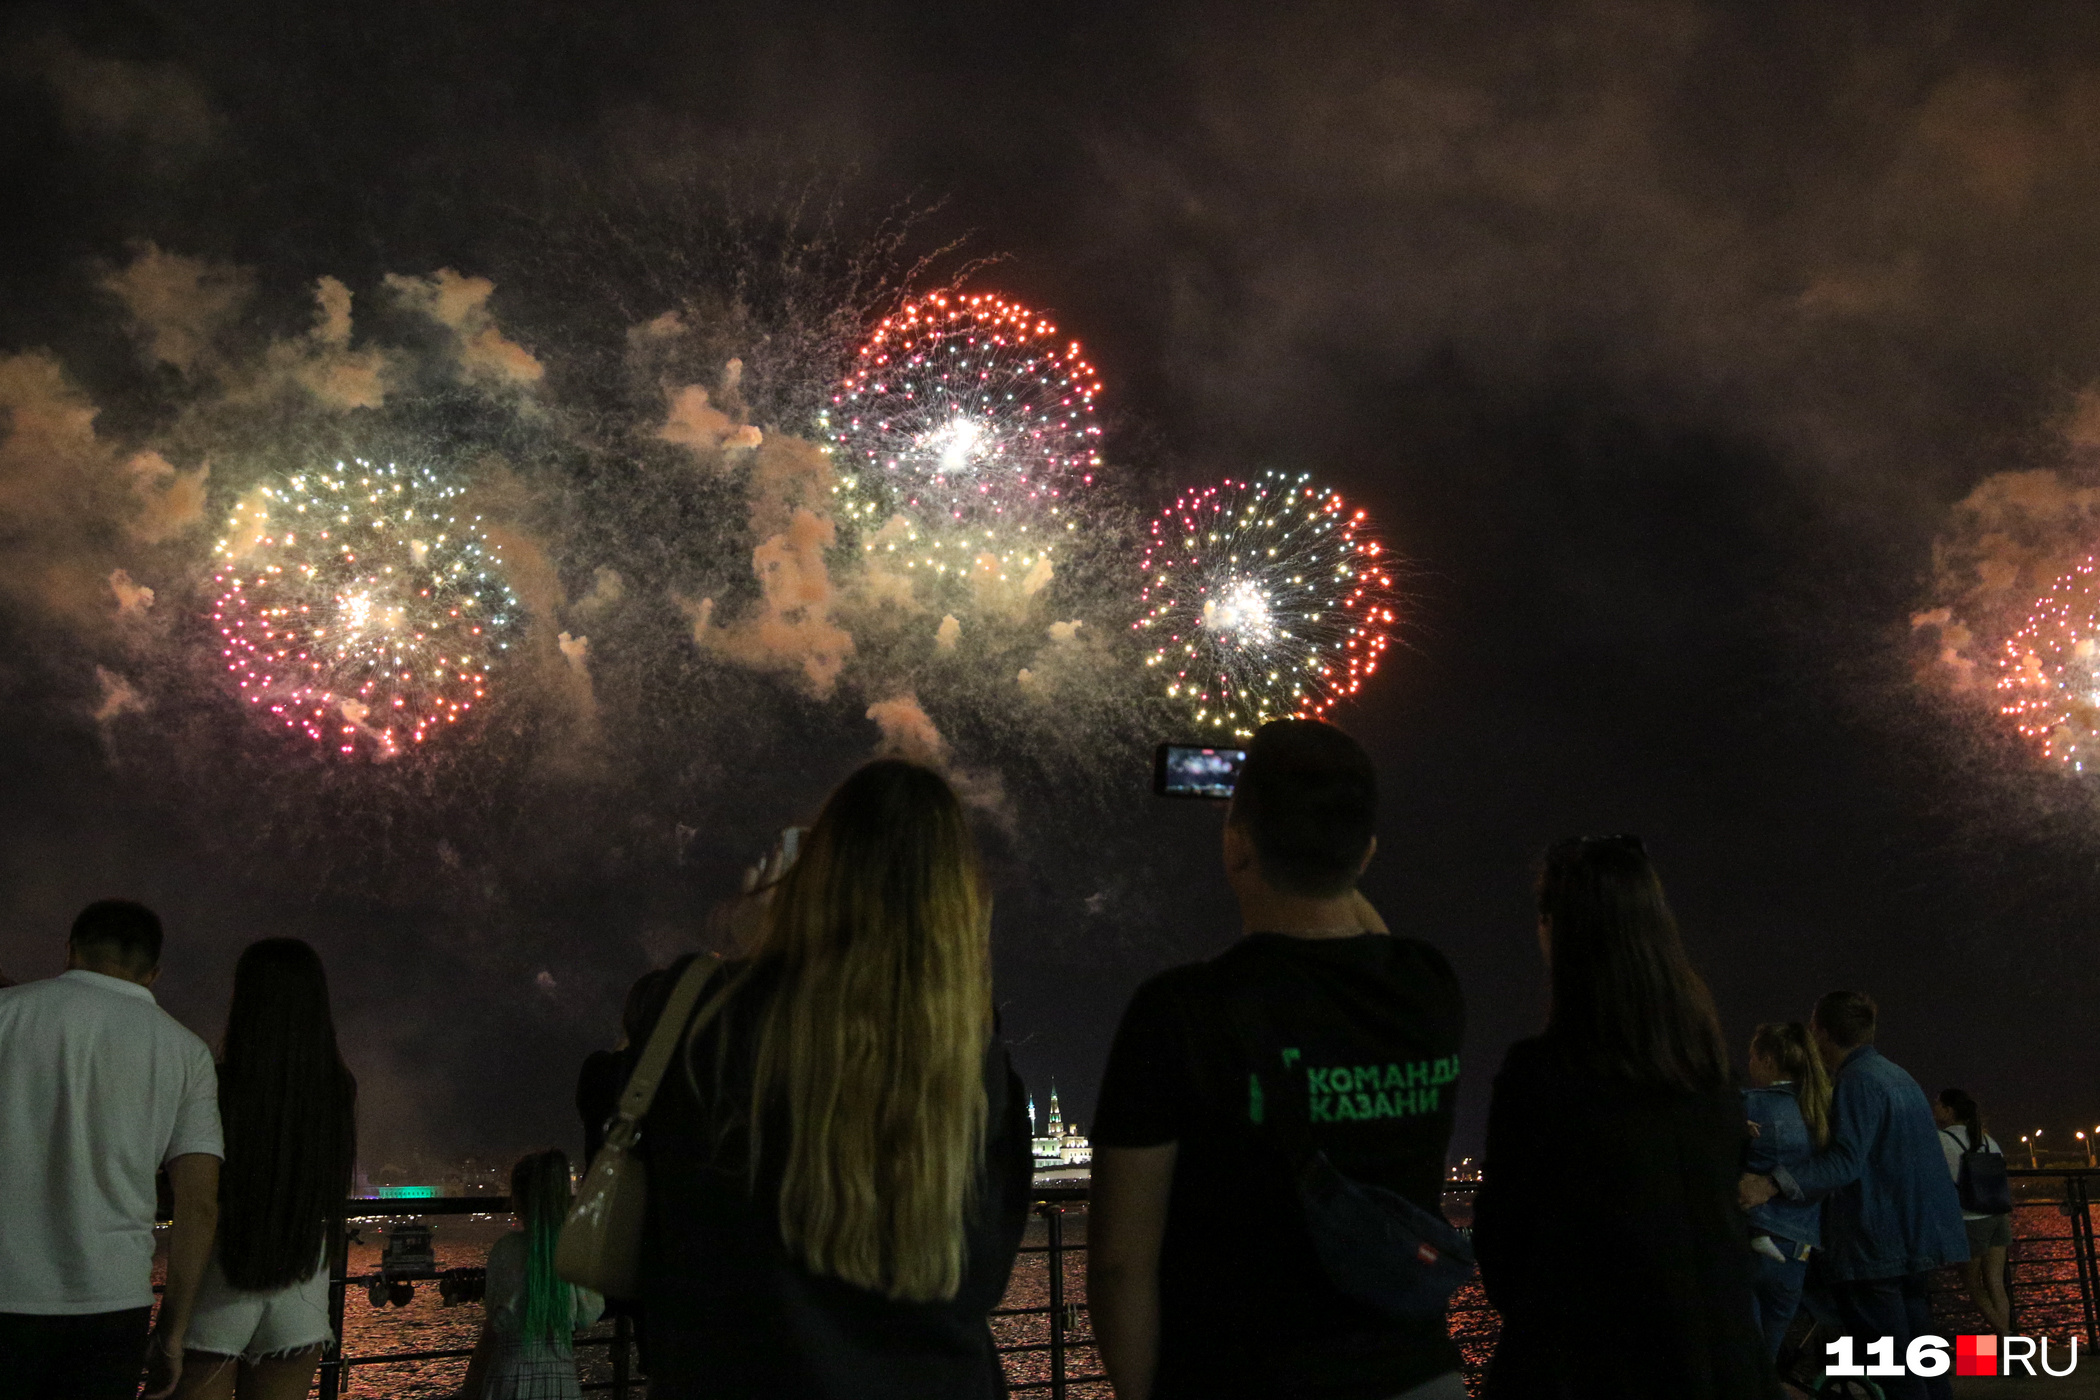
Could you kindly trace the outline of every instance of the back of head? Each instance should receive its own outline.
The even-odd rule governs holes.
[[[1814,1024],[1841,1050],[1849,1051],[1873,1041],[1877,1028],[1878,1008],[1873,998],[1864,992],[1841,990],[1827,993],[1817,1001],[1813,1014]]]
[[[283,1287],[308,1277],[315,1269],[322,1244],[341,1224],[355,1159],[355,1083],[339,1056],[323,966],[315,950],[298,939],[272,937],[249,945],[237,964],[219,1071],[219,1099],[227,1151],[221,1175],[220,1254],[225,1277],[237,1288],[255,1290]]]
[[[100,900],[86,906],[74,920],[67,944],[82,963],[107,967],[124,975],[142,977],[158,967],[162,954],[163,932],[160,920],[152,910],[131,900]]]
[[[1692,1089],[1720,1087],[1728,1082],[1727,1058],[1710,992],[1690,963],[1660,881],[1636,837],[1604,837],[1564,841],[1550,850],[1539,880],[1539,913],[1550,922],[1552,1006],[1548,1031],[1578,1063],[1606,1076]]]
[[[987,1108],[981,1064],[990,1033],[989,910],[967,821],[948,784],[929,769],[886,759],[860,769],[833,793],[803,842],[799,859],[774,891],[757,960],[781,966],[780,988],[761,1028],[753,1108],[754,1142],[770,1105],[785,1105],[789,1132],[778,1217],[786,1245],[812,1270],[894,1298],[917,1301],[953,1298],[963,1277],[965,1203],[980,1160]]]
[[[566,1340],[573,1331],[572,1293],[555,1272],[554,1261],[560,1230],[571,1204],[569,1160],[560,1149],[548,1149],[525,1156],[515,1164],[511,1176],[511,1206],[521,1226],[527,1254],[524,1285],[516,1308],[521,1331],[527,1339]]]
[[[670,979],[670,970],[661,968],[645,973],[631,985],[624,999],[621,1017],[622,1032],[629,1042],[638,1046],[647,1025],[650,1011],[660,997],[669,995],[665,985]]]
[[[1264,881],[1279,892],[1310,898],[1331,898],[1346,893],[1354,884],[1375,833],[1377,810],[1376,774],[1368,755],[1355,740],[1333,725],[1313,720],[1272,720],[1257,731],[1237,779],[1228,819],[1248,834]]]
[[[1752,1038],[1752,1051],[1776,1068],[1779,1077],[1792,1083],[1798,1104],[1818,1151],[1828,1144],[1830,1125],[1829,1114],[1832,1086],[1807,1026],[1799,1022],[1759,1024]]]
[[[1985,1132],[1978,1103],[1971,1095],[1957,1088],[1948,1088],[1941,1091],[1939,1101],[1966,1129],[1971,1147],[1981,1147],[1985,1138]]]

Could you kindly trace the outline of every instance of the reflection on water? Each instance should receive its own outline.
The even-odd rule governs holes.
[[[2065,1336],[2083,1327],[2083,1306],[2069,1234],[2073,1223],[2058,1204],[2037,1202],[2016,1208],[2013,1258],[2018,1331],[2031,1335]],[[346,1297],[343,1337],[346,1354],[357,1355],[472,1348],[480,1330],[481,1304],[443,1305],[435,1281],[419,1283],[409,1305],[372,1308],[361,1288],[353,1286]],[[453,1395],[464,1376],[465,1359],[358,1364],[349,1371],[346,1395],[364,1400],[422,1400]],[[1001,1347],[1031,1347],[1006,1357],[1008,1380],[1016,1385],[1051,1381],[1050,1318],[1044,1314],[992,1319],[994,1338]],[[509,1227],[507,1218],[430,1216],[438,1268],[481,1267],[491,1244]],[[1452,1333],[1464,1355],[1476,1393],[1501,1323],[1476,1282],[1453,1296]],[[1077,1248],[1063,1260],[1063,1302],[1077,1311],[1066,1333],[1066,1377],[1100,1373],[1085,1304],[1085,1252]],[[1040,1252],[1021,1255],[1002,1308],[1048,1308],[1050,1301],[1048,1257]],[[1982,1322],[1965,1293],[1959,1269],[1948,1269],[1935,1278],[1935,1313],[1952,1333],[1981,1330]],[[349,1255],[352,1277],[376,1272],[388,1222],[365,1222]],[[584,1381],[611,1379],[609,1349],[584,1346],[577,1353]],[[1073,1204],[1063,1212],[1064,1238],[1069,1247],[1085,1245],[1087,1216],[1084,1204]],[[1070,1385],[1072,1400],[1112,1400],[1105,1382]],[[1032,1217],[1024,1245],[1039,1250],[1048,1244],[1047,1221]],[[1469,1201],[1455,1196],[1445,1202],[1454,1223],[1470,1223]],[[611,1336],[611,1325],[603,1322],[581,1336],[584,1340]]]

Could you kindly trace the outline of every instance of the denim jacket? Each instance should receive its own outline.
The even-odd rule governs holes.
[[[1869,1045],[1851,1051],[1834,1074],[1831,1139],[1826,1149],[1797,1164],[1775,1166],[1769,1174],[1789,1201],[1822,1200],[1824,1261],[1828,1277],[1840,1280],[1882,1279],[1917,1274],[1970,1257],[1955,1187],[1950,1179],[1927,1097],[1912,1077]]]
[[[1758,1126],[1759,1134],[1744,1146],[1744,1169],[1750,1173],[1771,1174],[1777,1167],[1799,1167],[1814,1154],[1814,1146],[1793,1086],[1783,1083],[1764,1088],[1747,1088],[1742,1091],[1745,1117]],[[1794,1201],[1781,1194],[1748,1213],[1751,1227],[1782,1239],[1811,1246],[1820,1246],[1822,1202],[1813,1200]]]

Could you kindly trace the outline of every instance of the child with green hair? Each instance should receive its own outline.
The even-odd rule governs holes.
[[[508,1233],[489,1250],[483,1329],[460,1393],[461,1400],[579,1400],[580,1396],[572,1334],[598,1320],[605,1302],[597,1293],[564,1283],[554,1272],[555,1245],[572,1198],[566,1153],[552,1149],[524,1156],[514,1167],[511,1179],[512,1207],[520,1229]]]

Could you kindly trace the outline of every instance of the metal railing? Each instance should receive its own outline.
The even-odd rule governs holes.
[[[1011,1393],[1047,1393],[1054,1400],[1065,1400],[1070,1386],[1107,1380],[1103,1372],[1071,1373],[1072,1351],[1090,1344],[1090,1334],[1079,1324],[1085,1306],[1066,1299],[1065,1270],[1067,1257],[1085,1252],[1086,1245],[1066,1238],[1065,1212],[1084,1205],[1088,1193],[1084,1187],[1047,1187],[1036,1190],[1031,1211],[1045,1222],[1045,1244],[1022,1244],[1022,1256],[1042,1255],[1047,1273],[1048,1305],[994,1309],[992,1318],[1045,1317],[1047,1340],[999,1346],[1001,1357],[1046,1354],[1050,1372],[1048,1380],[1010,1382]],[[346,1355],[340,1348],[348,1296],[352,1287],[370,1287],[381,1274],[348,1274],[345,1251],[338,1254],[331,1273],[329,1308],[333,1341],[325,1351],[315,1383],[320,1400],[341,1400],[354,1367],[469,1358],[472,1346]],[[509,1213],[507,1196],[351,1200],[345,1210],[354,1219],[393,1219]],[[576,1338],[576,1349],[609,1348],[611,1379],[581,1383],[584,1392],[605,1391],[622,1400],[644,1379],[636,1364],[631,1320],[619,1315],[610,1336]],[[445,1270],[456,1277],[469,1270]]]
[[[1051,1373],[1045,1381],[1008,1381],[1009,1393],[1045,1392],[1055,1400],[1065,1400],[1070,1385],[1106,1381],[1105,1372],[1070,1374],[1070,1352],[1077,1346],[1091,1344],[1090,1328],[1083,1333],[1078,1320],[1086,1307],[1067,1300],[1064,1279],[1066,1256],[1085,1252],[1087,1244],[1070,1242],[1065,1235],[1065,1212],[1085,1202],[1089,1193],[1085,1187],[1049,1187],[1036,1190],[1033,1212],[1045,1221],[1045,1244],[1022,1246],[1021,1255],[1043,1255],[1047,1274],[1047,1304],[1041,1307],[995,1308],[992,1318],[1042,1316],[1047,1319],[1047,1339],[1041,1343],[1019,1343],[998,1347],[1001,1357],[1046,1353]],[[1075,1335],[1084,1335],[1088,1340],[1075,1343]]]
[[[2023,1207],[2052,1207],[2068,1221],[2069,1234],[2020,1234],[2015,1230],[2014,1244],[2026,1248],[2007,1252],[2007,1291],[2016,1317],[2026,1307],[2035,1307],[2044,1291],[2059,1289],[2075,1281],[2082,1328],[2088,1350],[2100,1345],[2100,1246],[2092,1216],[2095,1186],[2100,1180],[2100,1167],[2008,1168],[2015,1185],[2015,1211]],[[1935,1300],[1962,1292],[1958,1287],[1935,1291]],[[2060,1182],[2061,1194],[2045,1194],[2049,1182]],[[2073,1277],[2067,1280],[2057,1271],[2069,1263]],[[2069,1246],[2066,1252],[2053,1246]]]
[[[2100,1236],[2092,1217],[2100,1167],[2009,1168],[2016,1185],[2015,1207],[2054,1207],[2067,1220],[2068,1233],[2017,1233],[2006,1273],[2015,1312],[2056,1302],[2075,1285],[2077,1309],[2088,1348],[2100,1348]],[[1073,1299],[1066,1285],[1067,1260],[1085,1253],[1088,1244],[1068,1237],[1067,1214],[1085,1209],[1086,1187],[1040,1187],[1033,1195],[1032,1213],[1044,1222],[1043,1243],[1024,1243],[1020,1254],[1044,1259],[1047,1300],[1040,1306],[994,1308],[992,1319],[1045,1318],[1043,1340],[1008,1343],[997,1348],[1003,1358],[1040,1355],[1048,1361],[1048,1376],[1041,1379],[1009,1379],[1009,1391],[1067,1400],[1071,1387],[1107,1381],[1100,1370],[1073,1371],[1074,1352],[1092,1351],[1094,1342],[1085,1302]],[[337,1342],[325,1354],[316,1383],[321,1400],[340,1400],[353,1367],[468,1358],[472,1347],[345,1355]],[[508,1198],[492,1196],[350,1202],[349,1213],[360,1219],[508,1213]],[[631,1321],[619,1316],[610,1336],[578,1338],[576,1348],[609,1349],[611,1378],[582,1384],[583,1391],[604,1391],[625,1400],[643,1379],[635,1361]],[[352,1286],[369,1286],[379,1275],[349,1276],[339,1255],[330,1288],[331,1326],[337,1338],[342,1336],[346,1295]],[[1476,1289],[1453,1300],[1451,1322],[1497,1328],[1500,1318]],[[1444,1190],[1447,1205],[1467,1206],[1479,1182],[1449,1182]],[[1958,1283],[1935,1287],[1936,1313],[1963,1293]]]
[[[321,1400],[341,1400],[352,1366],[467,1359],[474,1348],[445,1348],[352,1355],[344,1354],[341,1346],[347,1294],[351,1286],[368,1286],[384,1277],[380,1274],[349,1276],[346,1268],[347,1250],[337,1252],[331,1271],[329,1306],[331,1331],[334,1338],[325,1351],[315,1383]],[[394,1200],[353,1199],[346,1204],[346,1213],[353,1219],[397,1219],[447,1215],[508,1214],[510,1207],[508,1196],[442,1197]],[[583,1391],[606,1390],[625,1400],[633,1380],[631,1321],[618,1317],[611,1337],[577,1338],[574,1343],[578,1351],[603,1346],[611,1349],[612,1380],[582,1384]]]

